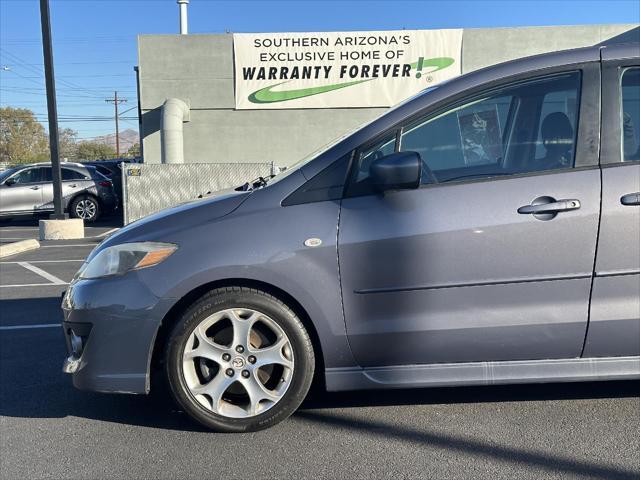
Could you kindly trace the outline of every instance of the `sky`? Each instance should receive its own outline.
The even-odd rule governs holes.
[[[605,1],[573,0],[566,1],[529,0],[369,1],[324,0],[255,1],[189,0],[189,33],[322,31],[465,28],[622,23],[640,23],[640,0],[609,0]],[[141,34],[178,34],[178,7],[175,0],[50,0],[58,111],[61,128],[73,128],[81,140],[114,132],[113,104],[105,101],[117,91],[127,102],[121,105],[121,130],[129,128],[137,130],[137,103],[134,67],[137,62],[136,35]],[[38,0],[0,0],[0,106],[30,108],[46,126],[47,114]]]

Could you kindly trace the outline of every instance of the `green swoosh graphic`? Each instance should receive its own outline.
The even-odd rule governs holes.
[[[433,69],[422,73],[433,73],[448,67],[452,65],[455,61],[452,57],[438,57],[436,58],[423,59],[422,65],[423,69],[428,67],[432,67]],[[412,68],[418,68],[418,62],[411,64]]]
[[[260,104],[272,103],[293,100],[320,94],[375,80],[375,78],[371,78],[362,80],[314,87],[281,91],[273,91],[272,89],[289,82],[286,81],[257,90],[249,95],[248,100],[253,103]],[[448,67],[456,61],[450,57],[438,57],[423,60],[422,65],[423,69],[431,67],[433,68],[423,73],[433,73]],[[418,61],[410,65],[414,69],[418,67]]]
[[[282,82],[256,91],[250,94],[248,98],[250,102],[259,104],[279,102],[302,98],[344,88],[372,80],[371,78],[365,80],[361,80],[337,84],[306,88],[282,91],[272,91],[271,89],[288,82],[289,81]]]

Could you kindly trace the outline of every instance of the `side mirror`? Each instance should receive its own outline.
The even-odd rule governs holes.
[[[370,168],[370,173],[373,186],[379,191],[383,192],[390,190],[413,189],[418,188],[421,182],[422,161],[419,153],[410,151],[398,152],[384,156],[374,161]]]
[[[3,183],[7,186],[15,185],[16,181],[14,178],[9,178]]]

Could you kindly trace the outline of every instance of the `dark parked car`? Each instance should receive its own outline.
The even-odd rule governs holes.
[[[78,388],[109,392],[147,393],[156,386],[151,372],[164,371],[174,397],[192,417],[212,429],[237,432],[265,428],[287,418],[303,400],[315,375],[331,391],[342,390],[640,378],[640,159],[638,149],[640,118],[640,51],[637,45],[573,50],[509,62],[469,74],[425,92],[274,178],[258,180],[248,187],[173,208],[128,225],[96,248],[78,273],[63,300],[64,329],[70,354],[64,366]]]
[[[123,197],[122,174],[122,163],[139,163],[135,160],[129,159],[114,159],[112,160],[99,160],[82,162],[82,164],[94,167],[100,173],[109,179],[113,183],[115,192],[117,196],[120,205],[122,205]]]
[[[50,162],[18,166],[0,172],[0,217],[8,218],[52,212],[54,208],[53,203],[53,193],[52,170]],[[76,163],[64,162],[61,167],[63,204],[64,208],[72,217],[81,218],[87,222],[94,222],[104,213],[109,213],[117,208],[118,201],[111,181],[100,173],[93,167]]]

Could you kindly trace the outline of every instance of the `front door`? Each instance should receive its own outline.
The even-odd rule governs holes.
[[[0,187],[2,190],[0,194],[0,211],[4,213],[15,212],[24,213],[33,212],[41,205],[42,201],[41,169],[37,167],[22,170],[11,177]]]
[[[585,166],[595,154],[580,147],[583,134],[596,115],[579,114],[580,92],[593,92],[582,71],[578,70],[497,88],[414,121],[356,151],[356,167],[341,209],[339,232],[339,259],[347,333],[355,356],[362,366],[513,360],[579,357],[585,337],[600,206],[600,175],[596,165]],[[377,194],[368,187],[368,167],[373,159],[394,150],[419,152],[423,160],[423,184],[419,189]]]

